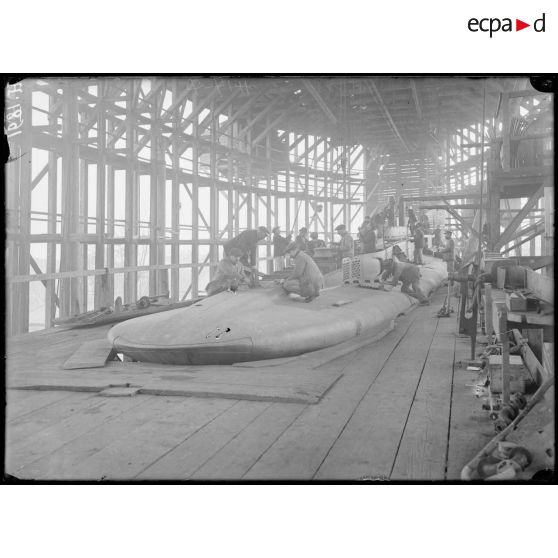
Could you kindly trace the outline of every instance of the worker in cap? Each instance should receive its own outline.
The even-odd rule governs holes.
[[[292,237],[290,234],[285,237],[282,236],[280,227],[277,226],[272,229],[273,235],[272,239],[274,250],[274,271],[279,271],[284,269],[285,265],[285,252],[286,248],[290,242]]]
[[[407,225],[411,235],[414,235],[414,230],[417,222],[417,218],[412,208],[408,208],[408,221]]]
[[[285,292],[298,294],[304,298],[306,302],[310,302],[318,296],[321,288],[323,288],[323,277],[318,267],[312,258],[302,250],[296,241],[290,243],[286,249],[286,253],[289,254],[294,261],[294,269],[291,274],[280,283]]]
[[[367,217],[362,225],[359,229],[358,235],[360,243],[360,253],[362,254],[371,253],[376,251],[376,236],[375,227],[370,218],[371,217]]]
[[[338,245],[338,265],[341,266],[342,258],[350,258],[354,257],[354,241],[351,235],[346,229],[345,225],[341,224],[336,227],[335,230],[341,237],[340,241]]]
[[[380,283],[383,285],[385,281],[391,277],[389,283],[395,286],[401,281],[401,292],[408,294],[418,299],[421,305],[428,305],[429,301],[422,291],[419,284],[421,275],[418,266],[409,262],[403,262],[399,261],[395,258],[383,261],[381,267],[383,272],[380,278]]]
[[[214,279],[207,284],[206,291],[208,296],[212,296],[221,292],[227,291],[236,292],[240,284],[246,284],[246,277],[243,266],[239,260],[242,255],[242,251],[236,247],[232,247],[229,252],[219,263],[216,274]]]
[[[240,261],[243,265],[256,268],[257,262],[257,246],[258,242],[264,239],[270,234],[266,227],[262,226],[257,229],[252,229],[244,231],[227,242],[224,246],[225,255],[230,255],[230,251],[233,247],[241,250],[242,254],[240,258]]]
[[[441,242],[441,230],[439,225],[437,225],[434,231],[433,246],[437,248],[440,246]]]
[[[439,250],[439,253],[446,262],[448,274],[455,271],[455,243],[452,237],[452,230],[445,230],[444,233],[445,239],[445,243],[443,247]],[[450,286],[454,286],[454,281],[450,279]]]
[[[310,233],[310,239],[307,244],[307,254],[314,258],[316,248],[322,248],[326,246],[324,241],[318,238],[318,233],[314,231],[314,232]]]
[[[415,229],[412,241],[414,244],[414,258],[413,260],[416,265],[423,265],[423,261],[422,257],[424,246],[424,233],[422,229],[422,225],[419,221],[415,225]]]

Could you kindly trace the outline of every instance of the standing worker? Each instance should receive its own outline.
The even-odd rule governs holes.
[[[268,229],[264,226],[260,226],[257,230],[255,229],[246,230],[241,233],[224,244],[224,252],[226,256],[230,255],[232,248],[238,248],[241,252],[240,262],[244,265],[256,268],[257,264],[257,243],[265,238],[269,235]]]
[[[415,226],[417,222],[417,218],[412,208],[408,208],[408,223],[407,225],[411,235],[414,235],[414,232]]]
[[[441,230],[439,225],[437,225],[435,231],[434,229],[433,247],[437,248],[440,246],[441,242]]]
[[[339,266],[343,258],[352,258],[354,255],[354,241],[351,235],[346,229],[345,225],[338,225],[334,230],[340,235],[341,239],[338,246],[338,252]]]
[[[207,295],[210,296],[229,290],[235,293],[240,284],[246,283],[246,277],[244,273],[244,268],[238,260],[242,255],[241,249],[233,247],[230,251],[229,255],[225,256],[219,263],[215,278],[207,284],[206,289]]]
[[[274,271],[279,271],[284,269],[285,265],[285,250],[291,240],[291,234],[286,237],[281,236],[281,232],[280,227],[277,226],[272,229],[273,234],[272,238],[274,250]]]
[[[388,259],[381,264],[384,271],[381,276],[380,281],[382,283],[391,276],[392,278],[391,285],[396,286],[400,280],[402,282],[401,292],[408,294],[418,299],[421,305],[428,305],[429,301],[420,288],[419,282],[420,280],[420,272],[418,266],[411,263],[400,262],[395,259]],[[408,289],[411,285],[412,290]]]
[[[293,272],[285,279],[280,282],[283,289],[288,293],[295,293],[305,298],[305,302],[310,302],[314,299],[319,296],[320,289],[323,287],[323,277],[318,267],[312,258],[302,250],[296,241],[289,244],[286,249],[286,253],[289,254],[294,261],[295,266]]]
[[[455,244],[452,238],[452,233],[449,229],[444,232],[445,240],[445,245],[439,252],[447,264],[447,268],[448,274],[455,271]],[[453,287],[455,282],[451,279],[448,284]],[[458,296],[457,291],[454,296]]]
[[[423,261],[422,257],[424,245],[424,234],[422,230],[422,226],[421,223],[417,223],[415,227],[415,233],[413,238],[414,246],[414,263],[417,265],[423,265]]]
[[[455,263],[455,243],[452,237],[452,231],[447,230],[444,232],[445,240],[445,245],[439,252],[447,264],[447,272],[454,272],[455,268],[454,261]]]
[[[359,237],[361,245],[361,254],[371,253],[376,251],[376,236],[375,227],[370,220],[366,223],[359,229]]]

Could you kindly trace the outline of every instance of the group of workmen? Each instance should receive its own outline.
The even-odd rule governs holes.
[[[313,258],[317,249],[327,247],[316,231],[309,234],[307,227],[302,227],[293,241],[292,235],[282,236],[279,226],[271,230],[275,271],[285,269],[285,257],[289,256],[294,267],[288,276],[278,282],[286,293],[296,295],[295,298],[310,302],[318,296],[324,284],[324,278]],[[242,285],[255,286],[257,275],[257,244],[271,235],[266,227],[262,226],[257,228],[244,231],[224,244],[224,257],[219,263],[216,275],[206,288],[208,296],[227,290],[234,292]],[[392,258],[382,261],[381,288],[389,277],[393,286],[402,283],[401,291],[416,297],[422,305],[429,301],[419,287],[420,273],[419,266],[423,265],[422,254],[425,247],[425,239],[422,225],[418,222],[413,224],[414,259],[411,263],[397,245],[392,251]],[[339,242],[331,244],[340,260],[355,256],[355,243],[345,225],[339,225],[334,229],[340,238]],[[376,251],[376,227],[370,217],[366,217],[358,232],[360,243],[360,252],[364,254]],[[434,235],[434,246],[438,248],[438,254],[446,260],[448,271],[454,271],[454,244],[451,231],[445,231],[446,243],[442,248]]]
[[[315,231],[309,234],[307,227],[302,227],[293,241],[292,235],[282,236],[280,227],[274,227],[272,241],[274,249],[274,269],[279,271],[285,268],[285,257],[289,256],[294,267],[291,273],[279,282],[285,292],[295,295],[309,303],[317,297],[324,283],[323,275],[313,258],[316,250],[327,246]],[[257,229],[246,230],[224,244],[224,257],[219,263],[215,277],[206,287],[206,291],[209,296],[228,290],[234,292],[243,284],[253,286],[257,271],[257,244],[270,235],[268,227],[262,226]],[[339,225],[335,229],[341,240],[335,245],[339,259],[354,256],[354,241],[344,225]]]

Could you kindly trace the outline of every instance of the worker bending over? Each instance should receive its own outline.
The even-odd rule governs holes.
[[[230,251],[229,255],[225,256],[219,263],[214,280],[210,281],[206,287],[207,296],[211,296],[221,292],[229,290],[235,293],[240,284],[246,284],[246,276],[244,272],[244,266],[240,263],[239,259],[242,255],[242,251],[238,248],[232,247]]]
[[[401,292],[408,294],[418,299],[421,305],[428,305],[429,301],[420,288],[419,282],[421,276],[418,266],[411,263],[400,262],[395,259],[389,259],[382,262],[382,266],[383,272],[380,279],[381,284],[390,277],[392,277],[391,285],[396,286],[400,280],[402,282]],[[412,290],[408,289],[411,285]]]
[[[288,293],[295,293],[303,297],[306,302],[310,302],[319,295],[320,290],[323,286],[323,277],[318,267],[312,258],[302,250],[296,241],[289,244],[285,252],[289,254],[294,261],[294,270],[288,277],[280,282],[283,289]]]
[[[224,251],[226,256],[230,255],[232,248],[238,248],[241,252],[240,262],[244,265],[254,267],[257,265],[257,243],[265,238],[270,234],[268,230],[265,226],[261,226],[257,229],[246,230],[241,233],[224,244]]]

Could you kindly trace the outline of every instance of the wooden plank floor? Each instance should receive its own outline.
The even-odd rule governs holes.
[[[444,297],[442,291],[433,297],[432,306],[419,307],[399,319],[396,328],[380,341],[322,365],[323,372],[340,371],[343,375],[317,404],[151,395],[105,398],[95,393],[64,391],[7,390],[6,472],[22,479],[135,479],[212,480],[216,479],[367,480],[372,479],[413,480],[458,479],[462,467],[493,435],[492,425],[471,390],[472,375],[454,364],[469,356],[469,340],[456,336],[456,319],[435,317]]]

